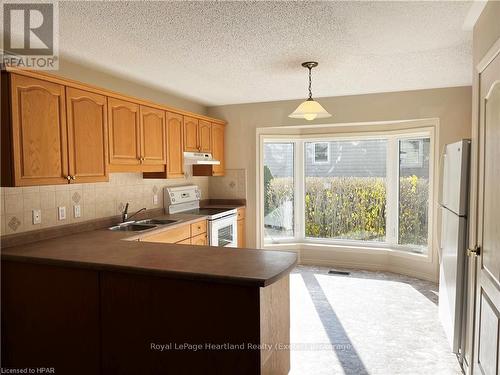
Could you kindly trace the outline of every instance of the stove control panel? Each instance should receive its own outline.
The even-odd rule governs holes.
[[[186,185],[188,186],[166,187],[164,193],[165,197],[164,198],[165,207],[168,212],[173,212],[174,206],[180,205],[193,207],[197,207],[201,198],[201,192],[198,186],[194,185]]]

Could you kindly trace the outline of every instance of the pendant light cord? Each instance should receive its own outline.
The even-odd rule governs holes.
[[[310,100],[314,99],[312,97],[312,80],[311,76],[312,68],[310,67],[308,67],[309,71],[309,98]]]

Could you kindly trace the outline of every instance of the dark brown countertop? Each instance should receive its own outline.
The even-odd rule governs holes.
[[[2,260],[31,262],[101,270],[121,271],[168,277],[237,284],[260,287],[268,286],[290,272],[297,263],[297,255],[291,252],[244,249],[142,242],[137,240],[142,236],[169,229],[177,225],[184,224],[202,219],[200,216],[180,214],[160,216],[156,218],[173,218],[182,220],[176,224],[141,233],[113,231],[107,229],[98,229],[10,247],[1,249]]]

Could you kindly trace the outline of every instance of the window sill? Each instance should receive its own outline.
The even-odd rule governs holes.
[[[302,241],[304,242],[272,243],[264,244],[263,249],[265,250],[290,251],[300,252],[302,250],[330,250],[333,252],[346,253],[379,255],[392,256],[410,259],[423,262],[431,262],[432,259],[429,251],[423,254],[404,250],[397,248],[388,247],[384,244],[377,246],[372,246],[353,244],[349,244],[343,243],[339,244],[325,243],[320,243],[312,241]]]

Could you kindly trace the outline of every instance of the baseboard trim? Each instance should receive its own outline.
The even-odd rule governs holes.
[[[332,267],[338,267],[352,269],[357,269],[371,271],[379,271],[392,272],[392,273],[404,275],[436,283],[439,281],[431,274],[420,272],[399,266],[396,267],[390,264],[363,263],[357,262],[342,261],[327,259],[312,258],[301,256],[299,258],[299,264],[304,265]]]

